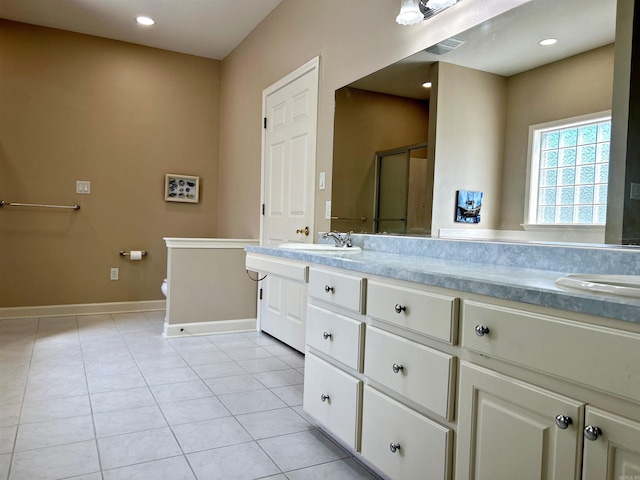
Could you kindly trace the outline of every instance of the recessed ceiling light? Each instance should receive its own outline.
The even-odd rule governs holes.
[[[425,88],[430,88],[432,87],[432,83],[430,82],[426,82],[421,85]]]
[[[553,45],[557,43],[558,41],[558,39],[554,38],[547,38],[540,41],[539,42],[540,45],[545,46]]]
[[[138,16],[136,19],[137,23],[148,26],[156,24],[155,23],[155,22],[152,18],[144,16]]]

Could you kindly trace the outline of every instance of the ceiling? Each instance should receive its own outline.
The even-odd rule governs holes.
[[[282,0],[0,0],[0,18],[91,35],[220,60],[229,54]],[[152,17],[156,22],[155,26],[147,27],[136,24],[135,18],[141,15]]]
[[[489,72],[507,77],[525,71],[615,42],[616,0],[533,0],[528,3],[508,11],[467,31],[455,34],[454,38],[463,41],[462,45],[441,55],[421,51],[397,63],[349,85],[357,88],[412,98],[429,99],[429,90],[422,88],[422,83],[429,80],[431,63],[441,61]],[[556,45],[545,47],[539,45],[538,41],[550,37],[559,39]]]

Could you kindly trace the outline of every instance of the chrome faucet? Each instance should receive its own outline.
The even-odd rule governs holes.
[[[322,234],[322,239],[332,238],[337,246],[344,247],[352,247],[351,238],[351,233],[353,232],[348,232],[344,234],[340,234],[340,233],[336,231],[327,232]]]

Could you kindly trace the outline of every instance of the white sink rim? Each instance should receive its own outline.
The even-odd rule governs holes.
[[[640,298],[640,275],[621,275],[599,274],[571,274],[558,278],[555,282],[557,285],[576,289],[589,292],[600,293],[622,296]]]
[[[334,253],[359,253],[362,251],[360,247],[355,246],[351,247],[345,247],[329,244],[316,244],[294,243],[285,243],[278,246],[278,248],[287,250],[302,251],[327,252]]]

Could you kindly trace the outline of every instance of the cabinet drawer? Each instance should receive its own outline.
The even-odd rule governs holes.
[[[298,282],[306,283],[308,279],[308,266],[299,262],[256,254],[246,253],[245,265],[247,270],[274,275]]]
[[[363,313],[363,291],[364,279],[360,277],[336,272],[332,272],[321,270],[311,269],[309,277],[309,295],[320,300],[336,305],[355,312]]]
[[[395,335],[373,327],[368,327],[366,337],[364,374],[372,379],[445,418],[452,420],[454,357]]]
[[[462,328],[462,347],[479,353],[546,373],[636,401],[640,396],[640,364],[637,357],[640,346],[640,334],[633,333],[500,306],[470,301],[464,304]],[[488,328],[488,332],[480,337],[476,333],[476,326]]]
[[[330,356],[349,367],[362,373],[362,342],[364,327],[363,323],[314,305],[308,305],[307,317],[306,340],[307,345]]]
[[[441,480],[450,478],[452,431],[415,412],[366,385],[365,385],[363,403],[362,446],[361,453],[370,462],[392,479],[410,479]],[[392,445],[396,446],[393,453]]]
[[[362,382],[320,359],[312,354],[307,354],[305,358],[305,373],[303,403],[304,410],[335,435],[355,450],[359,451],[359,440],[362,386]]]
[[[368,281],[367,312],[369,316],[449,343],[454,343],[458,302],[457,298],[375,281]]]

